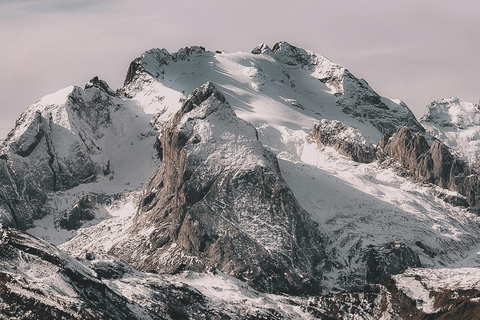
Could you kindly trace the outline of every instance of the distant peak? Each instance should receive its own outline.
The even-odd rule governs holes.
[[[272,52],[272,50],[268,45],[264,43],[261,43],[255,47],[251,52],[253,54],[262,54]]]
[[[84,89],[86,90],[94,87],[100,89],[106,93],[112,96],[114,96],[116,95],[114,91],[110,88],[106,81],[99,79],[98,76],[95,76],[86,84]]]
[[[312,55],[305,50],[301,48],[292,45],[285,41],[280,41],[275,44],[272,49],[277,59],[282,62],[289,65],[300,65],[304,66],[312,64]]]
[[[189,47],[185,47],[180,49],[176,52],[172,54],[173,59],[177,61],[179,60],[182,61],[188,60],[188,58],[195,55],[202,54],[206,52],[206,49],[202,46],[193,46]]]
[[[440,104],[448,105],[449,104],[458,104],[460,103],[460,99],[456,97],[449,97],[451,98],[446,98],[435,100],[431,103],[431,106],[434,106]]]

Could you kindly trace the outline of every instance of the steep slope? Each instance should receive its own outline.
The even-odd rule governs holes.
[[[480,110],[478,105],[462,101],[457,98],[453,97],[452,98],[433,101],[430,106],[427,106],[424,116],[420,120],[422,124],[431,135],[438,139],[454,152],[458,154],[462,159],[477,168],[479,163],[480,149]]]
[[[255,129],[249,124],[237,118],[222,94],[210,82],[193,91],[183,104],[181,109],[164,129],[162,137],[163,157],[162,164],[147,185],[140,208],[127,239],[113,246],[109,252],[130,262],[141,270],[154,270],[158,272],[178,272],[184,269],[201,271],[207,268],[216,268],[245,281],[253,287],[271,292],[314,292],[320,289],[322,270],[328,262],[323,243],[323,238],[316,225],[299,205],[282,178],[275,157],[263,148],[257,137]]]
[[[40,240],[27,235],[17,230],[0,225],[0,250],[2,257],[0,264],[0,319],[90,319],[94,318],[111,319],[138,319],[134,312],[135,304],[116,294],[96,277],[93,271],[83,266],[74,259],[67,256],[54,247]]]
[[[406,174],[412,176],[417,182],[434,184],[444,189],[460,193],[458,196],[450,195],[446,195],[444,199],[451,203],[468,207],[474,211],[479,213],[480,205],[480,181],[477,172],[460,158],[449,151],[448,147],[438,140],[434,140],[430,146],[425,137],[418,133],[413,136],[408,128],[404,127],[398,130],[393,136],[387,135],[382,139],[378,145],[377,157],[384,163],[389,164],[392,160],[397,162],[402,167],[407,170]]]
[[[258,129],[266,122],[273,132],[266,139],[275,139],[286,128],[311,129],[314,123],[322,118],[340,121],[359,130],[374,143],[379,141],[383,133],[388,132],[392,133],[402,125],[406,125],[416,132],[423,131],[423,127],[417,122],[413,114],[403,103],[383,98],[373,91],[364,80],[356,78],[344,68],[322,56],[291,45],[283,41],[278,43],[271,50],[267,45],[263,44],[254,49],[252,54],[238,53],[210,52],[201,47],[184,48],[173,54],[164,49],[151,49],[131,63],[125,82],[124,93],[146,109],[160,111],[159,120],[166,120],[178,110],[178,101],[185,94],[209,80],[216,83],[234,108],[238,116],[254,125]]]
[[[117,96],[105,82],[95,77],[86,85],[84,90],[78,87],[68,87],[56,93],[45,97],[26,110],[18,120],[15,127],[1,145],[0,168],[0,184],[3,191],[0,195],[0,205],[1,217],[4,222],[22,229],[33,226],[33,220],[52,213],[65,213],[86,193],[114,193],[123,192],[127,189],[134,190],[152,174],[156,166],[156,154],[154,150],[155,132],[149,122],[151,118],[133,104]],[[96,191],[88,191],[92,183],[97,183]],[[131,172],[134,166],[138,172]]]

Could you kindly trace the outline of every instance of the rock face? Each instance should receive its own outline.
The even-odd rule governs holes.
[[[17,121],[16,125],[0,146],[0,187],[3,191],[0,195],[0,220],[7,224],[24,230],[33,226],[33,221],[55,211],[58,206],[51,201],[55,194],[62,193],[79,186],[106,179],[113,180],[119,178],[116,185],[135,184],[135,179],[129,176],[129,164],[139,169],[137,175],[142,175],[142,170],[151,169],[145,174],[145,179],[153,173],[157,165],[154,160],[149,159],[154,152],[155,130],[149,125],[150,117],[146,116],[133,105],[118,97],[106,82],[95,77],[82,88],[71,86],[43,98],[26,110]],[[77,194],[71,202],[75,202],[81,195]],[[72,209],[62,207],[62,211]],[[122,192],[124,188],[115,192]]]
[[[404,127],[398,130],[393,136],[385,135],[378,145],[377,157],[384,162],[390,158],[397,162],[404,168],[408,170],[408,174],[414,177],[414,179],[420,182],[434,184],[442,188],[457,192],[464,197],[469,207],[478,212],[480,208],[480,186],[478,174],[460,158],[452,154],[446,146],[437,139],[430,146],[425,138],[417,132],[414,136],[408,128]],[[462,201],[451,199],[454,202],[462,203]]]
[[[476,168],[479,166],[480,148],[480,109],[478,104],[471,103],[459,100],[458,98],[452,97],[452,98],[436,100],[426,107],[425,115],[419,120],[430,134],[439,140],[460,156],[465,161]]]
[[[60,221],[60,226],[68,230],[77,229],[81,226],[82,222],[89,220],[92,220],[95,216],[94,209],[96,202],[92,197],[87,195],[83,197],[75,203],[71,210],[65,213],[64,217]]]
[[[156,78],[162,79],[164,72],[164,67],[172,63],[179,61],[187,61],[191,55],[205,52],[205,48],[200,46],[193,46],[191,47],[185,47],[176,52],[171,54],[165,49],[152,49],[146,52],[140,57],[132,61],[129,67],[124,83],[125,87],[136,80],[139,75],[140,77],[143,73],[147,73]]]
[[[364,137],[362,133],[355,129],[347,126],[343,123],[335,120],[330,121],[323,119],[319,123],[315,125],[311,133],[307,137],[307,141],[310,143],[316,143],[319,149],[321,149],[325,146],[332,146],[341,154],[348,157],[357,162],[368,163],[372,162],[375,158],[375,148],[373,144]]]
[[[71,87],[60,93],[58,100],[53,103],[45,104],[41,101],[24,112],[17,122],[16,126],[8,136],[1,146],[0,167],[0,184],[5,191],[0,196],[0,207],[4,209],[3,221],[22,229],[31,225],[33,219],[41,217],[45,214],[43,207],[47,199],[48,193],[72,188],[80,184],[94,180],[98,174],[102,172],[101,156],[102,152],[95,144],[95,137],[101,134],[98,127],[109,123],[109,109],[105,106],[111,103],[109,95],[97,89],[87,89],[91,92],[96,92],[94,96],[88,98],[79,87]],[[75,122],[72,117],[80,118],[82,123],[88,125],[74,128]],[[97,162],[91,158],[96,157]]]
[[[128,308],[135,306],[126,299],[115,293],[97,278],[94,272],[84,267],[74,259],[67,256],[51,245],[11,228],[0,226],[0,253],[2,257],[0,264],[0,318],[5,319],[88,319],[96,318],[109,319],[137,319],[136,315]]]
[[[128,240],[116,244],[110,252],[130,262],[141,270],[176,273],[185,269],[201,271],[210,268],[215,268],[244,281],[255,288],[270,292],[289,292],[293,293],[318,292],[321,284],[322,270],[328,263],[323,244],[323,238],[317,226],[300,206],[281,176],[276,158],[263,148],[256,135],[256,131],[250,124],[237,118],[222,94],[210,82],[194,90],[162,133],[163,162],[149,182]]]
[[[392,275],[400,274],[409,268],[415,268],[422,267],[419,257],[413,250],[400,241],[383,245],[384,246],[375,248],[372,246],[368,248],[363,257],[366,263],[367,267],[366,279],[368,283],[381,283],[387,279]]]

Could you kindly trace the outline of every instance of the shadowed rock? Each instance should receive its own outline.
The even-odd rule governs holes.
[[[357,162],[368,163],[372,162],[375,158],[375,146],[369,141],[357,130],[347,126],[343,123],[335,120],[331,121],[322,118],[322,121],[314,126],[313,130],[307,137],[307,142],[312,143],[316,143],[319,149],[321,149],[325,146],[332,146],[341,154],[348,157]]]
[[[393,136],[386,134],[378,144],[377,156],[381,162],[388,163],[392,160],[397,163],[403,168],[407,170],[406,174],[411,176],[417,181],[424,183],[431,183],[443,188],[456,192],[465,197],[465,200],[445,196],[445,200],[453,204],[457,203],[461,204],[466,202],[468,206],[474,211],[479,212],[480,208],[480,186],[478,173],[462,160],[451,153],[447,147],[438,140],[434,140],[430,146],[426,140],[421,134],[417,133],[414,136],[407,127],[400,128]]]
[[[217,268],[246,282],[256,288],[271,292],[290,292],[294,293],[319,292],[323,269],[327,263],[322,236],[317,225],[299,205],[291,191],[282,179],[276,158],[261,145],[252,126],[237,117],[223,96],[210,82],[193,91],[162,134],[163,162],[148,183],[129,239],[116,244],[111,251],[143,270],[175,273],[185,269],[201,271],[211,268]]]

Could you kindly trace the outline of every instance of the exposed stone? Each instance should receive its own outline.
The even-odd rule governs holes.
[[[425,130],[419,123],[412,112],[403,102],[395,103],[378,95],[369,85],[364,79],[358,79],[351,73],[344,68],[342,78],[337,77],[331,80],[325,78],[324,81],[337,83],[336,86],[342,88],[338,95],[337,104],[340,109],[345,113],[357,119],[362,122],[369,122],[383,134],[389,133],[393,133],[402,126],[407,126],[412,132],[425,132]]]
[[[90,80],[85,86],[85,89],[89,89],[94,87],[98,88],[102,90],[106,93],[112,96],[116,96],[116,94],[105,81],[98,78],[98,76],[96,76]]]
[[[409,267],[413,268],[422,266],[419,257],[411,248],[406,246],[405,243],[397,241],[397,242],[388,243],[380,247],[369,247],[364,254],[363,258],[367,267],[366,279],[368,283],[380,283],[386,280],[389,276],[403,273]]]
[[[272,52],[271,48],[266,44],[265,43],[261,43],[250,52],[253,54],[263,54],[267,53]]]
[[[447,147],[438,140],[434,140],[430,147],[424,136],[418,133],[412,136],[411,132],[408,128],[404,127],[398,130],[393,136],[385,135],[379,143],[377,150],[377,156],[381,162],[387,163],[391,160],[397,163],[403,168],[407,170],[406,174],[413,177],[416,181],[424,183],[431,183],[446,189],[457,192],[466,198],[450,196],[443,196],[447,202],[454,204],[466,205],[478,213],[480,209],[480,184],[478,175],[474,169],[470,167],[462,160],[451,153]]]
[[[284,41],[280,41],[273,46],[272,50],[275,54],[276,59],[286,64],[291,65],[311,66],[312,58],[313,60],[313,55],[309,53],[305,50],[294,46]]]
[[[355,129],[347,126],[343,123],[337,120],[329,121],[323,118],[319,123],[315,125],[312,131],[307,137],[307,142],[312,143],[316,143],[320,151],[325,146],[332,146],[341,154],[348,157],[357,162],[368,163],[372,162],[375,158],[375,146],[364,137],[362,133]]]
[[[2,258],[0,265],[0,319],[139,319],[129,308],[128,305],[132,306],[132,302],[117,294],[95,277],[93,272],[81,265],[73,259],[66,256],[53,246],[33,237],[11,228],[0,226],[0,254]]]
[[[162,134],[163,162],[148,183],[129,239],[116,244],[111,251],[142,270],[175,273],[186,269],[199,271],[215,268],[244,281],[255,288],[270,292],[289,292],[294,293],[319,292],[323,270],[327,258],[322,242],[323,237],[316,224],[299,205],[281,176],[276,158],[261,145],[252,126],[237,117],[223,96],[210,82],[196,89],[189,97]],[[154,230],[145,237],[145,229]]]
[[[96,202],[92,198],[92,197],[87,195],[83,197],[75,203],[73,207],[69,211],[65,213],[64,217],[60,221],[60,226],[68,230],[77,229],[86,221],[94,219],[95,215],[94,210]]]

